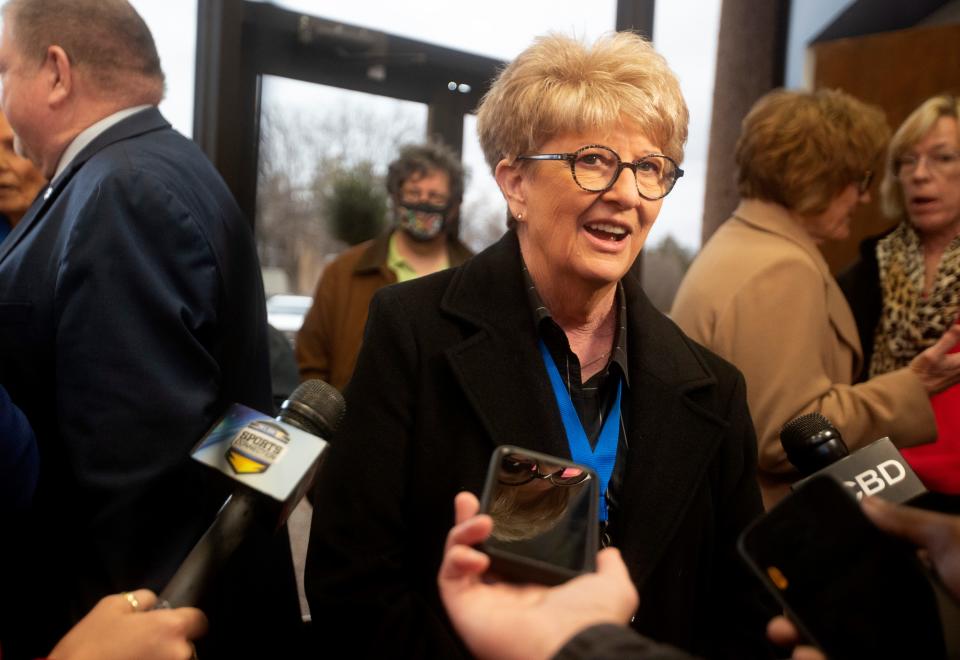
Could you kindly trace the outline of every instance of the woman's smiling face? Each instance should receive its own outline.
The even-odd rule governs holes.
[[[585,191],[574,182],[568,161],[518,161],[508,167],[513,174],[498,179],[518,220],[518,233],[525,258],[532,273],[541,273],[560,282],[578,280],[593,284],[599,289],[622,278],[636,259],[664,201],[649,201],[638,194],[635,176],[629,168],[624,168],[611,189],[601,193]],[[634,161],[648,155],[660,152],[660,148],[641,132],[628,125],[622,124],[611,130],[563,135],[548,139],[535,153],[569,153],[587,145],[603,145],[615,151],[624,162]]]

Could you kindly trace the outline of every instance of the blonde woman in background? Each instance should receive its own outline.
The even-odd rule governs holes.
[[[852,212],[869,198],[870,183],[890,133],[881,111],[837,90],[812,92],[777,90],[761,98],[746,116],[735,152],[741,204],[707,243],[682,282],[671,315],[684,331],[740,368],[746,377],[749,406],[758,435],[760,480],[766,507],[779,501],[799,475],[787,459],[778,437],[781,426],[802,413],[821,412],[837,426],[851,451],[886,435],[901,447],[934,440],[936,429],[928,395],[960,380],[960,356],[943,355],[960,337],[957,330],[905,366],[854,386],[863,358],[854,317],[817,244],[848,237]]]
[[[885,214],[900,221],[890,232],[861,243],[861,259],[837,278],[854,312],[864,353],[864,378],[875,377],[908,366],[914,357],[936,343],[943,333],[960,319],[960,119],[960,99],[952,95],[939,95],[924,102],[906,119],[893,136],[888,150],[886,175],[881,187],[881,200]],[[937,422],[938,441],[903,450],[904,456],[931,491],[960,496],[960,386],[932,395],[931,402]],[[956,500],[949,508],[959,510]]]

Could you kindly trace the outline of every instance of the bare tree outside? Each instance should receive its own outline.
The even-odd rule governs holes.
[[[642,283],[644,289],[654,306],[666,315],[671,308],[678,288],[695,255],[694,251],[682,245],[672,235],[668,235],[656,246],[645,246],[642,253]]]
[[[396,102],[387,110],[354,98],[347,98],[336,104],[327,104],[317,112],[286,108],[281,103],[267,104],[261,116],[261,135],[257,198],[257,240],[260,259],[265,270],[283,273],[287,284],[285,292],[310,295],[326,261],[346,247],[348,243],[338,238],[330,222],[330,199],[334,194],[335,183],[347,177],[368,179],[370,190],[382,189],[387,166],[402,144],[423,139],[424,119],[407,104]]]
[[[262,111],[256,223],[258,248],[268,293],[312,294],[325,263],[348,246],[369,237],[388,221],[384,213],[379,224],[371,218],[385,198],[385,172],[402,145],[426,140],[426,105],[343,90],[267,77]],[[465,164],[467,193],[460,213],[459,238],[477,252],[497,240],[506,229],[506,205],[486,167],[474,160]],[[287,102],[291,93],[310,97],[311,102],[292,105]],[[475,131],[471,115],[464,130]],[[476,138],[469,136],[466,147],[472,148]],[[343,209],[356,208],[356,217]],[[358,227],[344,227],[352,219]]]

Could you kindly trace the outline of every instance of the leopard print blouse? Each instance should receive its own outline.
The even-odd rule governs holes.
[[[908,222],[904,221],[890,234],[878,242],[876,247],[883,301],[883,309],[875,332],[873,353],[869,370],[870,378],[908,365],[915,356],[936,342],[951,324],[955,323],[960,312],[960,236],[955,237],[944,253],[932,290],[927,297],[923,295],[925,271],[923,253],[918,234]]]

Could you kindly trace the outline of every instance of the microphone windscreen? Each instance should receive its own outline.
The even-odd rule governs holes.
[[[329,439],[336,433],[345,413],[345,402],[340,392],[330,384],[318,379],[313,379],[301,383],[281,406],[281,410],[278,419],[319,437]]]
[[[842,439],[841,434],[825,416],[818,412],[812,412],[795,418],[783,426],[780,432],[780,440],[790,462],[804,474],[810,474],[848,455],[849,451]]]

